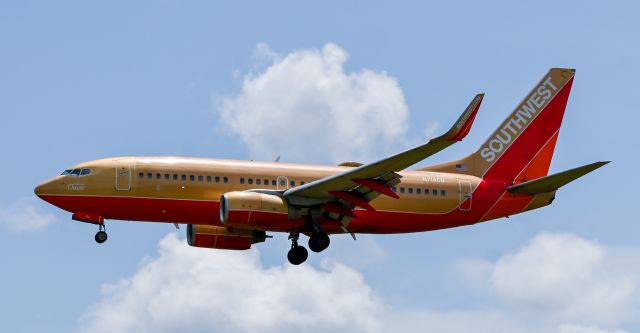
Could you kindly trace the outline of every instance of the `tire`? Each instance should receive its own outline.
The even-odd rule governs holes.
[[[96,233],[94,238],[97,243],[100,244],[104,243],[107,240],[108,236],[106,232],[101,230]]]
[[[302,246],[293,246],[289,251],[287,256],[290,263],[294,265],[299,265],[306,261],[308,257],[308,252],[306,248]]]
[[[308,246],[309,244],[309,249],[316,253],[324,251],[328,247],[330,243],[330,239],[328,235],[327,234],[323,232],[318,232],[320,233],[314,233],[309,239]]]

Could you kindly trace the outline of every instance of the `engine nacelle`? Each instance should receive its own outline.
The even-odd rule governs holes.
[[[285,199],[276,195],[253,192],[236,191],[223,194],[220,200],[220,221],[224,225],[236,228],[255,229],[283,230],[284,231],[303,226],[305,222],[299,215],[299,212],[292,207],[290,207]]]
[[[190,246],[208,248],[222,249],[239,250],[245,250],[250,248],[252,244],[266,241],[266,237],[265,233],[260,231],[246,230],[230,230],[226,227],[203,225],[195,225],[189,224],[187,227],[187,241]]]

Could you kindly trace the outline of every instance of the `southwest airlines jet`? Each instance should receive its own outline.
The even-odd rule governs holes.
[[[287,259],[296,266],[308,258],[307,249],[298,243],[300,234],[308,235],[308,248],[317,253],[329,247],[330,235],[348,233],[354,238],[357,233],[378,234],[420,232],[463,226],[509,216],[550,205],[560,187],[608,163],[598,162],[551,175],[548,172],[575,73],[574,69],[552,68],[477,151],[459,160],[413,170],[407,168],[463,139],[470,130],[484,95],[477,94],[450,130],[420,146],[369,164],[346,162],[336,166],[174,157],[117,157],[91,161],[74,166],[36,187],[35,192],[42,199],[71,213],[74,220],[95,224],[100,229],[94,237],[97,243],[106,242],[105,219],[187,224],[187,241],[190,246],[220,249],[244,250],[271,237],[266,232],[287,232],[292,243]]]

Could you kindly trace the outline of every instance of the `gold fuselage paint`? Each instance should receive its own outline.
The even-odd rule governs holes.
[[[92,161],[76,165],[72,169],[87,168],[92,170],[89,176],[58,176],[48,181],[40,187],[44,193],[53,195],[150,198],[163,199],[218,201],[225,192],[259,189],[280,190],[296,186],[349,170],[351,167],[284,163],[174,157],[120,157]],[[463,180],[471,183],[474,190],[482,179],[467,175],[417,171],[404,171],[399,173],[402,177],[402,182],[395,187],[401,199],[396,199],[381,195],[372,201],[372,205],[378,210],[435,214],[442,214],[456,209],[460,202],[460,192],[459,181]]]

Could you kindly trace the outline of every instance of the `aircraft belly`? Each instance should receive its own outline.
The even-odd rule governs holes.
[[[76,212],[80,211],[98,215],[108,219],[138,221],[219,225],[219,202],[215,201],[197,200],[164,199],[132,197],[98,196],[81,196],[52,195],[42,198],[47,201],[70,212]]]

